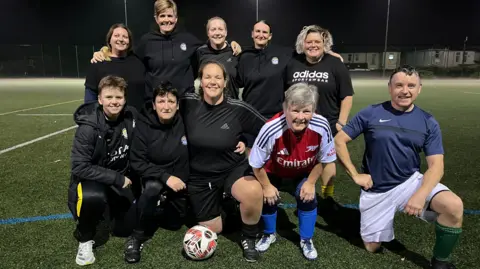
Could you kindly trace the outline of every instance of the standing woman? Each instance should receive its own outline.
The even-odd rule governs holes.
[[[131,31],[123,24],[118,23],[111,26],[106,36],[106,42],[108,49],[112,52],[109,56],[109,61],[104,62],[92,63],[88,71],[85,82],[85,95],[84,99],[85,103],[93,102],[97,102],[98,98],[98,86],[101,79],[108,75],[115,75],[123,78],[128,84],[127,88],[126,103],[134,107],[138,110],[142,108],[145,80],[145,69],[143,63],[132,53],[133,39]]]
[[[240,203],[240,213],[242,221],[242,237],[241,242],[244,258],[250,262],[255,262],[259,255],[255,247],[255,240],[258,233],[258,223],[260,219],[263,201],[262,187],[253,175],[253,171],[249,165],[245,155],[234,152],[241,136],[246,133],[256,136],[265,122],[265,118],[253,108],[241,101],[232,99],[224,94],[225,87],[229,76],[222,64],[214,61],[207,61],[200,67],[199,74],[201,81],[200,95],[187,93],[181,101],[180,108],[185,124],[188,141],[190,160],[190,175],[187,190],[192,208],[197,221],[202,225],[210,227],[214,232],[218,233],[222,232],[222,219],[221,215],[223,195],[224,192],[231,196]]]
[[[271,26],[266,20],[261,20],[254,24],[251,35],[254,43],[254,48],[246,49],[240,54],[237,67],[237,83],[239,88],[244,88],[242,94],[242,100],[252,106],[268,119],[277,113],[283,111],[282,105],[284,98],[285,83],[284,78],[284,72],[287,65],[295,53],[291,48],[279,46],[270,43],[273,35]],[[256,137],[247,136],[247,147],[251,148]],[[328,53],[341,59],[339,55],[331,51]]]
[[[316,86],[319,94],[319,100],[317,104],[316,112],[324,117],[328,120],[333,136],[346,124],[352,105],[353,88],[351,78],[348,70],[339,58],[333,56],[328,53],[333,45],[333,39],[329,31],[316,25],[311,25],[303,28],[297,38],[296,45],[296,51],[298,55],[294,56],[286,68],[285,75],[286,88],[296,83],[303,82]],[[336,168],[335,163],[329,163],[324,168],[324,173],[322,173],[322,193],[323,197],[333,197],[334,188],[333,181],[336,174]]]
[[[151,31],[142,36],[138,46],[135,49],[135,53],[140,60],[144,63],[146,69],[145,94],[145,99],[149,100],[153,100],[153,89],[163,81],[170,81],[178,91],[180,96],[187,92],[194,92],[194,71],[192,65],[196,67],[196,50],[205,43],[190,33],[181,30],[176,27],[178,18],[177,13],[177,4],[172,0],[157,0],[154,4],[154,16],[156,24]],[[96,52],[92,61],[104,61],[108,55],[101,52]],[[234,49],[240,52],[240,48],[236,42],[231,42]]]
[[[226,41],[227,33],[227,25],[224,19],[220,17],[212,17],[207,22],[206,28],[208,39],[207,43],[200,47],[197,51],[197,62],[200,66],[205,62],[211,60],[215,60],[224,65],[229,75],[228,82],[225,93],[232,98],[239,99],[239,88],[236,81],[238,59],[233,50],[231,45]]]
[[[284,93],[283,71],[292,56],[293,52],[291,48],[278,46],[270,44],[272,37],[272,29],[269,23],[265,20],[261,20],[254,24],[251,35],[254,43],[254,48],[246,49],[240,54],[237,69],[237,81],[239,87],[243,87],[242,100],[251,105],[265,117],[270,118],[274,115],[282,110],[282,105]],[[248,144],[253,145],[254,139]]]

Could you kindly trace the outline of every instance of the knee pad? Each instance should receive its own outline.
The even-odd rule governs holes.
[[[278,210],[278,204],[270,205],[266,203],[263,204],[262,214],[265,215],[270,215],[276,213]]]
[[[304,211],[311,211],[317,208],[318,204],[316,198],[313,199],[315,200],[306,203],[301,200],[300,197],[296,197],[297,203],[297,209]]]
[[[145,182],[144,190],[142,194],[146,196],[148,198],[147,199],[155,197],[158,197],[163,190],[164,192],[164,187],[162,183],[156,180],[149,180]]]

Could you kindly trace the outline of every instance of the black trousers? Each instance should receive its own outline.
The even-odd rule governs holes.
[[[158,180],[147,180],[142,182],[143,184],[143,189],[142,193],[137,201],[137,213],[134,231],[134,235],[139,237],[146,236],[147,238],[152,236],[156,229],[160,226],[170,229],[175,230],[179,229],[184,224],[187,213],[187,200],[185,191],[175,192]]]
[[[95,235],[97,224],[101,221],[106,219],[112,223],[112,233],[125,236],[130,234],[135,224],[135,206],[132,206],[134,200],[134,196],[132,190],[128,188],[122,189],[93,181],[83,181],[78,183],[72,182],[70,188],[68,196],[69,202],[69,208],[72,213],[74,218],[78,222],[74,234],[75,238],[80,242],[85,242],[93,239]]]

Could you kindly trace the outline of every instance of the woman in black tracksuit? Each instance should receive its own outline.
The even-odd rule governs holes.
[[[129,173],[129,155],[132,138],[134,134],[136,109],[125,105],[126,81],[120,77],[108,76],[99,81],[99,97],[98,102],[84,104],[79,107],[74,114],[74,120],[78,124],[73,143],[71,157],[71,177],[68,194],[68,206],[77,224],[74,234],[79,243],[76,261],[78,265],[85,265],[93,263],[95,259],[93,252],[94,238],[97,224],[101,221],[108,206],[110,215],[115,222],[114,230],[124,234],[129,233],[126,216],[134,199],[133,193],[129,187],[132,183]]]
[[[226,41],[227,33],[227,24],[221,17],[212,17],[207,22],[206,28],[207,32],[208,40],[204,45],[197,49],[196,56],[197,54],[197,62],[200,66],[207,61],[214,60],[224,65],[229,75],[228,82],[225,91],[226,95],[234,99],[239,99],[239,88],[236,80],[238,59],[233,50],[231,45]]]
[[[137,203],[138,208],[137,223],[132,234],[128,239],[125,248],[125,260],[130,263],[137,263],[140,259],[141,245],[152,236],[155,228],[154,220],[157,203],[161,194],[166,197],[163,215],[170,224],[170,228],[178,229],[182,225],[186,212],[187,203],[184,188],[189,175],[189,167],[188,152],[183,120],[177,112],[179,99],[177,90],[169,83],[163,83],[154,90],[154,102],[146,102],[137,122],[137,131],[132,143],[131,156],[131,168],[140,178],[143,187],[143,191]]]

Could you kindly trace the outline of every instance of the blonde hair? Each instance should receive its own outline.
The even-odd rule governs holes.
[[[154,8],[155,14],[153,15],[157,16],[162,13],[166,10],[171,8],[176,16],[177,14],[177,7],[176,3],[172,0],[156,0],[154,4]]]
[[[219,20],[223,21],[223,22],[225,26],[225,30],[227,31],[227,25],[226,21],[222,18],[218,16],[215,16],[209,19],[208,20],[206,26],[206,30],[208,35],[209,28],[211,21],[215,20]]]
[[[297,37],[296,44],[295,43],[296,51],[299,55],[304,53],[304,42],[306,38],[309,33],[319,33],[321,36],[323,40],[324,46],[324,52],[326,53],[330,51],[333,44],[333,38],[329,31],[317,25],[311,25],[303,27],[303,28]]]

